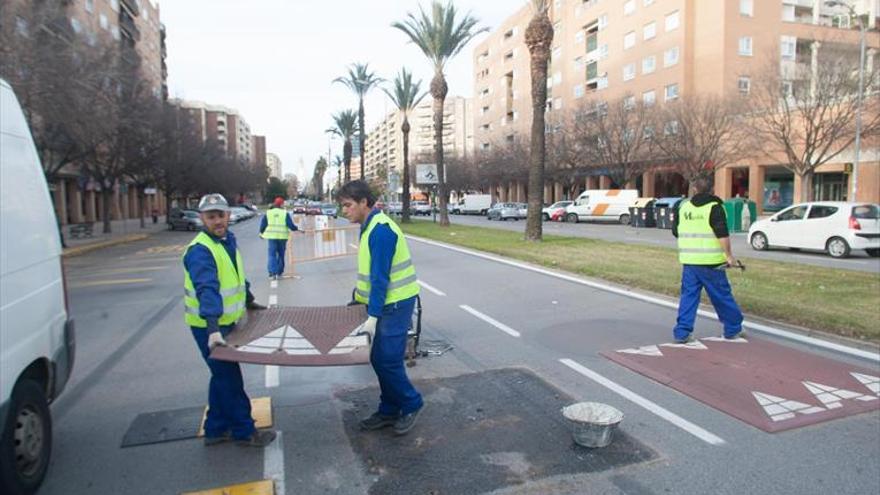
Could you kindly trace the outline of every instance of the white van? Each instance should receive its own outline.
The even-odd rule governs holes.
[[[453,213],[460,214],[486,215],[492,204],[492,200],[491,195],[485,194],[466,194],[460,203],[453,208]]]
[[[573,204],[566,208],[565,221],[572,223],[576,223],[580,221],[595,220],[615,221],[627,226],[630,222],[629,206],[633,206],[638,196],[638,190],[625,190],[613,189],[611,190],[587,190],[580,194]]]
[[[52,433],[49,403],[59,395],[67,383],[73,365],[75,345],[74,328],[68,309],[57,220],[37,153],[24,116],[10,85],[0,78],[0,424],[2,428],[0,439],[0,494],[34,493],[45,476],[51,452]]]

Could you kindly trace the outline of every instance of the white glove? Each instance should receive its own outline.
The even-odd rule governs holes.
[[[376,328],[378,319],[374,316],[370,316],[362,326],[360,331],[357,335],[366,335],[369,344],[371,344],[375,336]]]
[[[209,334],[208,343],[209,349],[213,349],[218,346],[227,346],[226,342],[220,331],[216,331]]]

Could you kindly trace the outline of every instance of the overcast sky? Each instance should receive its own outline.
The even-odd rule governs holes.
[[[427,89],[433,71],[428,61],[403,33],[389,26],[393,21],[402,20],[408,11],[417,11],[420,3],[428,7],[428,1],[406,0],[160,0],[161,19],[167,30],[169,96],[236,108],[248,122],[253,133],[267,136],[267,151],[280,155],[285,172],[310,177],[313,165],[319,156],[327,156],[329,136],[324,132],[331,124],[331,113],[348,108],[357,109],[357,99],[341,84],[330,84],[334,78],[343,75],[347,65],[356,61],[366,62],[384,79],[391,80],[403,65],[412,70]],[[454,0],[458,10],[471,12],[485,26],[493,28],[523,5],[525,0]],[[473,47],[487,35],[483,34],[467,46],[446,68],[449,95],[472,96],[472,69]],[[367,130],[371,129],[392,107],[385,94],[378,90],[370,94],[365,103]],[[341,154],[341,141],[333,139],[332,155]],[[299,169],[300,158],[305,163],[305,170]]]

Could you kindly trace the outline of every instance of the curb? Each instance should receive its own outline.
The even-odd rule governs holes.
[[[114,239],[108,240],[71,248],[67,248],[63,250],[62,256],[66,258],[78,256],[93,251],[113,246],[137,241],[147,239],[151,234],[133,234]]]

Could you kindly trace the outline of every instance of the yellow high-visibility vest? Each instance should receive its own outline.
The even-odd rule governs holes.
[[[386,305],[408,299],[419,294],[420,288],[407,244],[403,233],[394,221],[384,213],[380,212],[374,215],[361,237],[358,253],[358,277],[356,285],[355,301],[365,304],[369,303],[371,287],[370,278],[371,256],[369,245],[369,237],[374,228],[381,224],[388,225],[397,236],[397,242],[392,260],[387,291],[385,299]]]
[[[286,223],[287,217],[287,210],[280,208],[271,208],[266,212],[267,222],[267,227],[261,235],[263,239],[268,239],[287,240],[289,235],[288,228]]]
[[[711,203],[698,207],[694,206],[689,200],[684,200],[679,208],[678,219],[678,242],[679,260],[681,264],[694,265],[719,265],[726,262],[726,256],[720,241],[711,228],[710,217],[711,210],[715,203]]]
[[[231,325],[237,322],[245,313],[246,299],[246,287],[244,265],[240,252],[236,249],[236,264],[234,265],[226,250],[221,243],[214,241],[206,232],[200,232],[187,247],[184,256],[190,247],[199,244],[208,248],[213,256],[217,269],[220,286],[220,293],[223,303],[223,314],[218,320],[219,325]],[[199,312],[200,304],[188,270],[184,266],[184,293],[185,321],[188,326],[199,328],[207,328],[207,321],[201,317]]]

